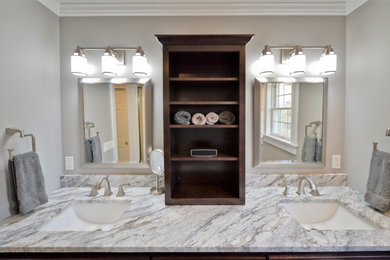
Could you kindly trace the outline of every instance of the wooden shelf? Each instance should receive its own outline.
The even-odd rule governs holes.
[[[235,156],[231,156],[224,154],[218,154],[218,156],[214,157],[192,157],[189,155],[172,155],[171,158],[172,161],[238,161],[239,158]]]
[[[170,77],[169,80],[172,81],[184,82],[189,81],[215,81],[219,82],[224,81],[238,81],[238,78],[236,77]]]
[[[240,103],[237,101],[172,101],[168,103],[171,105],[237,105]]]
[[[172,199],[193,199],[197,198],[198,199],[229,199],[234,198],[238,199],[238,196],[236,195],[230,190],[224,187],[213,184],[177,184],[172,191]]]
[[[216,125],[170,125],[170,128],[181,128],[185,129],[185,128],[189,129],[204,128],[212,128],[216,129],[227,128],[237,128],[240,126],[236,125],[226,125],[218,124]]]

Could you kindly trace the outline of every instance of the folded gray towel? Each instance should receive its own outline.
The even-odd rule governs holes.
[[[44,178],[41,167],[39,159],[38,154],[33,152],[26,153],[14,156],[15,174],[17,193],[19,208],[20,213],[23,215],[30,212],[36,207],[49,201],[45,189],[45,185]]]
[[[99,136],[95,136],[90,139],[91,140],[91,144],[92,152],[93,163],[98,163],[102,162],[102,153],[100,137]]]
[[[191,114],[189,112],[183,111],[179,111],[175,113],[174,118],[175,123],[179,124],[180,125],[189,125],[190,123],[191,118]]]
[[[92,140],[88,139],[86,140],[85,141],[85,153],[86,163],[91,163],[93,162],[92,147],[91,141]]]
[[[16,182],[15,169],[14,162],[10,160],[8,162],[8,176],[9,182],[10,202],[10,211],[12,215],[14,215],[19,214],[19,210],[17,192],[17,187]]]
[[[315,161],[316,143],[316,138],[310,136],[306,136],[304,140],[304,141],[302,149],[302,161],[305,162],[313,162]]]
[[[315,148],[315,161],[317,162],[321,162],[322,158],[322,140],[317,138],[316,137]]]
[[[390,153],[374,150],[371,159],[369,176],[367,184],[367,191],[365,195],[365,201],[375,208],[384,212],[390,209]]]

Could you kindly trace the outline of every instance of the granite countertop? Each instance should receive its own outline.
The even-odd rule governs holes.
[[[127,195],[122,199],[131,199],[128,209],[110,231],[47,232],[37,231],[43,224],[52,219],[69,205],[74,198],[87,198],[89,188],[62,188],[51,195],[48,203],[37,208],[34,213],[27,216],[14,216],[0,222],[0,252],[281,252],[285,251],[302,252],[347,251],[377,251],[390,250],[390,218],[376,212],[365,205],[358,193],[347,187],[320,187],[320,191],[325,196],[301,198],[297,196],[287,197],[281,195],[283,188],[278,187],[246,188],[246,205],[240,206],[165,206],[163,196],[150,196],[148,187],[133,187],[126,189]],[[372,221],[385,229],[373,230],[340,230],[336,231],[322,230],[306,230],[280,206],[280,202],[293,201],[326,201],[338,199],[341,205]]]

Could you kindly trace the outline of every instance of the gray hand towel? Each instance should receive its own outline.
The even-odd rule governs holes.
[[[390,209],[390,153],[379,151],[374,150],[371,159],[369,176],[367,184],[367,191],[365,195],[365,201],[375,208],[384,212]]]
[[[10,160],[8,162],[8,171],[9,177],[8,175],[9,182],[10,202],[10,211],[12,215],[16,215],[19,214],[19,210],[17,192],[17,188],[15,176],[15,169],[14,162]]]
[[[86,140],[85,141],[85,153],[86,163],[91,163],[93,162],[92,147],[91,141],[88,139]]]
[[[38,206],[49,201],[45,189],[45,185],[44,178],[41,167],[39,159],[38,154],[34,152],[26,153],[14,156],[15,173],[17,190],[17,194],[19,205],[19,210],[22,215],[28,213]]]
[[[304,140],[303,146],[302,149],[302,161],[305,162],[314,162],[315,160],[316,143],[316,139],[315,138],[310,136],[306,136]]]
[[[99,136],[95,136],[90,139],[91,140],[92,154],[93,159],[93,163],[98,163],[102,162],[102,153],[101,144]]]
[[[315,147],[315,161],[317,162],[321,162],[322,158],[322,140],[317,138],[316,140]]]

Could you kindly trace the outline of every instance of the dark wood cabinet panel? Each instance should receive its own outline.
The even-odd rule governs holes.
[[[363,260],[368,259],[375,260],[373,259],[383,260],[387,259],[390,260],[390,252],[351,252],[353,253],[347,252],[337,252],[333,253],[310,253],[278,254],[269,254],[268,257],[269,260],[349,260],[347,259],[355,260]]]
[[[197,205],[220,204],[232,205],[239,204],[245,204],[245,45],[254,35],[155,35],[163,45],[163,86],[165,179],[165,201],[167,205],[184,205],[193,204]],[[236,116],[236,122],[230,126],[219,123],[212,125],[179,125],[175,123],[174,118],[175,113],[184,110],[191,114],[200,113],[205,115],[210,112],[219,113],[225,111],[230,111]],[[214,158],[195,158],[190,156],[190,149],[217,149],[219,155]]]
[[[244,254],[232,254],[224,253],[216,254],[218,253],[211,254],[203,253],[197,254],[193,254],[187,253],[189,254],[174,254],[154,255],[152,256],[152,260],[172,260],[170,259],[179,260],[266,260],[266,256],[263,254],[250,254],[252,255]]]

